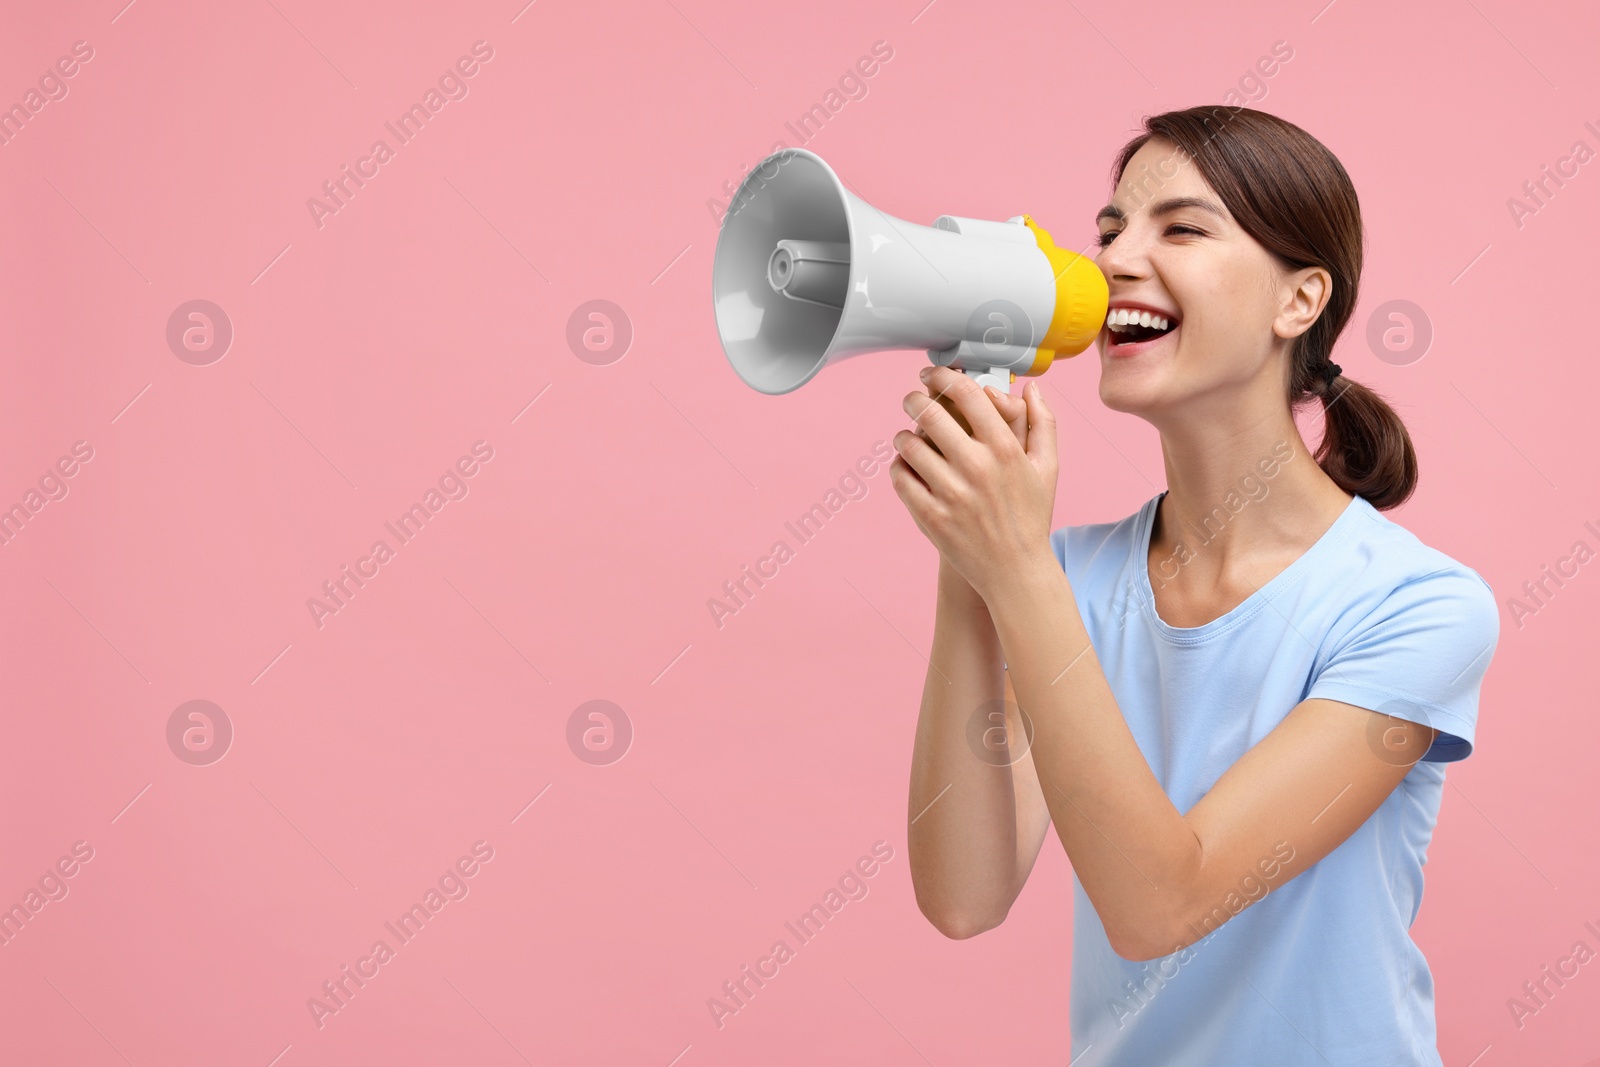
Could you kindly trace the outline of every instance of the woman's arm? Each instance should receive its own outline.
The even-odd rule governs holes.
[[[1199,940],[1251,902],[1238,891],[1251,878],[1275,890],[1328,854],[1367,820],[1433,742],[1434,729],[1395,719],[1379,753],[1373,749],[1370,710],[1331,700],[1307,699],[1231,766],[1186,815],[1179,812],[1163,790],[1129,731],[1086,633],[1070,584],[1056,561],[1041,554],[1028,575],[992,592],[994,620],[1021,701],[1029,710],[1037,734],[1031,751],[1060,840],[1117,953],[1130,961],[1160,958]]]
[[[908,394],[903,404],[927,436],[899,431],[890,476],[916,522],[987,603],[1017,695],[1036,729],[1030,753],[1055,830],[1116,952],[1129,960],[1152,960],[1195,942],[1243,908],[1238,890],[1247,878],[1280,886],[1331,852],[1370,817],[1432,743],[1433,729],[1393,718],[1380,750],[1370,741],[1374,711],[1331,699],[1306,699],[1228,769],[1187,814],[1176,810],[1133,738],[1086,632],[1070,582],[1048,544],[1058,463],[1056,421],[1032,383],[1026,390],[1027,430],[1022,445],[977,383],[945,367],[925,374],[930,389],[954,401],[973,430],[970,437],[942,406],[921,393]],[[964,873],[963,885],[982,885],[980,872]],[[1002,822],[1008,848],[1016,833]]]
[[[1026,750],[1027,740],[1017,713],[1015,693],[1002,665],[1000,642],[985,602],[955,568],[940,559],[934,639],[914,743],[908,811],[908,855],[917,902],[925,916],[946,936],[966,939],[1003,921],[1034,864],[1051,819],[1028,754],[1018,759],[996,748],[973,750],[973,733],[993,745],[1008,742],[1010,753]],[[1005,721],[994,718],[1004,708]],[[974,717],[984,720],[974,730]]]

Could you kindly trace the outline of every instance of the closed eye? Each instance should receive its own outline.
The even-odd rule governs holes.
[[[1179,233],[1205,236],[1202,230],[1182,224],[1172,224],[1164,231],[1168,235]],[[1103,248],[1109,245],[1120,231],[1107,231],[1100,234],[1097,239],[1098,245]]]

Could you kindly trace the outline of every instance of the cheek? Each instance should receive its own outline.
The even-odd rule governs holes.
[[[1180,270],[1169,273],[1167,280],[1171,293],[1184,315],[1182,334],[1191,342],[1236,347],[1239,341],[1268,327],[1272,317],[1273,295],[1268,281],[1254,264],[1241,262],[1227,257],[1207,257],[1205,262],[1185,262]]]

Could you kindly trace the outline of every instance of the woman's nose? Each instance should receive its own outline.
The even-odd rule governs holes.
[[[1137,281],[1149,273],[1147,254],[1134,227],[1125,227],[1111,243],[1103,247],[1095,262],[1108,278],[1121,281]]]

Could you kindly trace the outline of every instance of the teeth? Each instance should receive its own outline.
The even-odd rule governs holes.
[[[1166,317],[1146,311],[1142,311],[1120,308],[1111,311],[1108,315],[1106,325],[1115,332],[1124,332],[1123,327],[1130,325],[1137,325],[1164,330],[1169,328],[1170,322]]]

